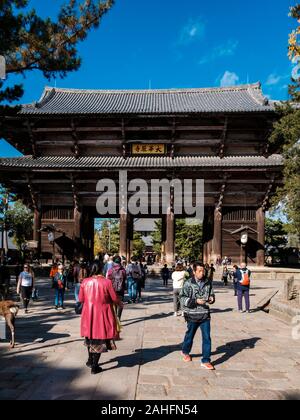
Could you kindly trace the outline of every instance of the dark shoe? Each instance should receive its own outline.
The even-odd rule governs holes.
[[[86,366],[90,368],[92,367],[93,357],[92,359],[92,355],[89,351],[88,361],[86,362]]]
[[[97,374],[102,372],[102,369],[99,365],[95,367],[93,366],[91,370],[91,374]]]
[[[97,374],[101,372],[102,370],[98,363],[100,358],[101,354],[93,353],[91,353],[92,366],[91,370],[91,374]]]
[[[58,310],[58,306],[55,306],[55,309]]]

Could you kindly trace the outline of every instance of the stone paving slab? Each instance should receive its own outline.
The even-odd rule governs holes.
[[[73,292],[66,292],[66,310],[56,311],[53,307],[53,293],[48,279],[38,279],[41,300],[31,305],[29,315],[21,309],[17,320],[16,347],[10,351],[7,342],[0,341],[0,400],[10,399],[31,400],[55,399],[88,400],[180,400],[273,399],[300,399],[300,358],[299,341],[292,339],[292,327],[260,311],[247,314],[238,314],[232,289],[216,282],[216,303],[213,308],[212,319],[213,362],[218,370],[211,372],[201,369],[201,340],[197,332],[191,354],[194,360],[190,363],[183,362],[180,352],[186,328],[184,318],[172,316],[172,287],[164,288],[157,279],[148,279],[143,303],[125,305],[123,316],[123,328],[117,351],[102,355],[100,361],[104,372],[98,375],[92,375],[86,366],[87,352],[79,333],[80,318],[73,312],[74,301]],[[280,281],[254,281],[251,296],[253,306],[274,289],[281,287]]]

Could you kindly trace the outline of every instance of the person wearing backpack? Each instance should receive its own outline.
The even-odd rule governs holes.
[[[66,285],[66,276],[64,273],[64,267],[61,263],[58,266],[58,271],[55,275],[53,282],[54,283],[55,295],[55,309],[59,309],[59,305],[63,310],[64,308],[64,297]]]
[[[122,261],[120,256],[115,256],[113,262],[113,266],[107,271],[106,278],[111,280],[114,289],[121,302],[123,302],[126,288],[126,281],[127,277],[126,275],[126,271],[122,265]],[[118,305],[117,312],[117,317],[121,320],[122,313],[123,311],[123,307],[119,306]]]
[[[141,279],[142,278],[142,274],[139,266],[138,266],[136,258],[132,257],[130,264],[128,264],[126,271],[127,276],[127,280],[128,286],[127,284],[129,299],[129,303],[135,303],[137,298],[137,291],[138,283]]]
[[[245,300],[246,311],[248,313],[250,313],[250,284],[251,272],[247,267],[246,263],[242,263],[240,268],[237,272],[236,277],[237,275],[237,286],[236,284],[237,290],[238,309],[240,313],[246,312],[243,310],[243,296]]]

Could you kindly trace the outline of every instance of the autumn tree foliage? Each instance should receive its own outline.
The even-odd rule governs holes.
[[[288,55],[290,59],[294,64],[291,84],[289,88],[290,100],[286,103],[277,107],[277,109],[281,116],[280,120],[276,123],[270,140],[272,145],[283,154],[285,159],[284,168],[284,182],[283,187],[278,189],[273,204],[283,203],[286,210],[287,217],[289,222],[288,226],[291,233],[296,233],[300,236],[300,141],[300,3],[290,9],[290,16],[296,20],[296,27],[289,37]]]

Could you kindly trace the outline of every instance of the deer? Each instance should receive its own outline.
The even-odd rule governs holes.
[[[0,302],[0,316],[1,316],[5,319],[6,323],[9,328],[11,333],[10,348],[14,348],[15,346],[15,319],[18,313],[19,309],[19,305],[12,301],[8,301],[4,300]]]

